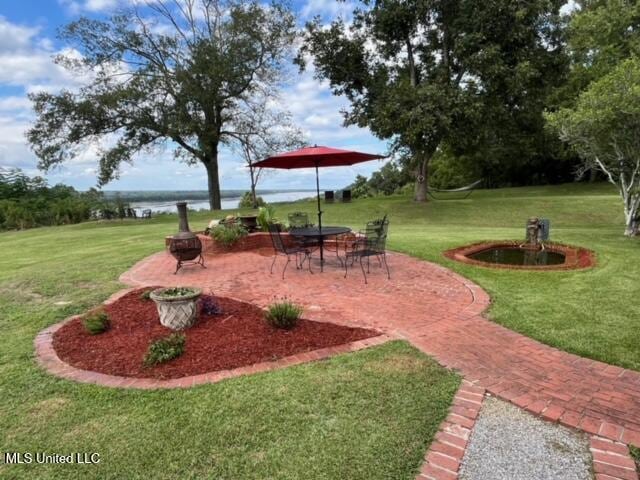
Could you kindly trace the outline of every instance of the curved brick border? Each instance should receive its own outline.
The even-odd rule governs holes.
[[[317,360],[326,359],[339,354],[351,352],[382,344],[392,339],[389,335],[382,335],[341,345],[296,354],[273,361],[262,362],[242,367],[165,380],[150,378],[127,377],[107,374],[76,368],[60,359],[53,348],[53,334],[64,325],[80,316],[74,315],[41,331],[34,340],[37,361],[45,370],[58,377],[83,383],[97,384],[102,386],[127,388],[150,389],[183,388],[198,385],[217,382],[225,379],[253,373],[264,372]],[[134,289],[126,289],[116,293],[107,301],[111,302]]]
[[[491,248],[512,247],[518,247],[524,243],[520,241],[485,241],[451,249],[443,252],[443,255],[448,258],[462,263],[489,268],[516,270],[568,270],[588,268],[596,265],[594,252],[585,248],[556,243],[546,243],[545,247],[548,251],[553,252],[561,253],[565,255],[565,262],[557,265],[509,265],[486,262],[471,258],[469,256]]]
[[[460,466],[465,453],[469,438],[477,419],[485,397],[485,389],[474,385],[470,382],[463,380],[462,384],[454,398],[447,417],[441,424],[434,440],[428,449],[416,480],[457,480]]]

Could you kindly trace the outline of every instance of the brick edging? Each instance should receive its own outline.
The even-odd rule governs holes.
[[[544,243],[548,251],[561,253],[565,255],[565,262],[557,265],[510,265],[487,262],[471,258],[470,255],[490,248],[513,247],[522,245],[525,242],[510,240],[503,240],[501,241],[484,241],[471,244],[450,249],[443,252],[443,256],[447,258],[461,263],[489,268],[509,270],[549,271],[577,270],[590,268],[596,265],[595,253],[588,249],[582,247],[569,245],[561,243],[550,242]]]
[[[477,386],[464,379],[454,398],[447,417],[440,425],[439,430],[424,457],[423,463],[415,480],[457,480],[459,469],[471,434],[485,397],[485,389]]]
[[[627,445],[623,443],[610,440],[593,434],[589,439],[590,443],[590,450],[593,460],[593,467],[596,480],[636,480],[639,478],[634,459],[630,455],[629,449]]]
[[[150,378],[125,377],[80,369],[73,366],[60,359],[53,346],[53,336],[55,332],[68,322],[80,317],[80,315],[74,315],[39,332],[34,340],[36,359],[39,365],[49,373],[58,377],[82,383],[87,383],[110,387],[122,388],[157,389],[184,388],[202,384],[215,383],[228,378],[232,378],[248,374],[264,372],[317,360],[323,360],[340,354],[352,352],[383,344],[394,338],[385,334],[336,346],[299,353],[272,361],[267,361],[232,369],[216,371],[172,379],[165,380]],[[125,289],[114,294],[104,303],[110,303],[133,289]]]

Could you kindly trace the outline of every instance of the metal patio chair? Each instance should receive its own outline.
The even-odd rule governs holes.
[[[285,245],[280,232],[279,226],[274,224],[269,224],[268,229],[275,253],[270,270],[270,274],[273,274],[273,268],[279,254],[287,257],[287,261],[282,272],[282,279],[284,279],[286,269],[291,260],[290,256],[294,255],[297,269],[301,269],[305,260],[307,260],[309,272],[312,273],[310,256],[311,254],[311,249],[300,244],[289,247]],[[300,255],[304,255],[301,261],[300,259]]]
[[[288,220],[290,229],[313,227],[313,223],[309,222],[309,217],[306,212],[296,211],[298,212],[293,212],[288,215]],[[319,247],[319,239],[315,238],[296,236],[294,232],[290,234],[294,239],[295,242],[304,247],[311,248],[315,248]]]
[[[368,283],[366,273],[370,273],[370,257],[375,256],[378,260],[380,267],[385,266],[389,280],[390,278],[390,272],[386,257],[386,244],[389,222],[385,215],[383,219],[370,222],[367,223],[365,229],[353,242],[351,250],[345,252],[347,260],[351,259],[352,266],[358,258],[365,281],[365,284]],[[345,260],[345,278],[347,277],[348,267],[348,262]],[[365,273],[363,259],[367,259],[367,272]]]

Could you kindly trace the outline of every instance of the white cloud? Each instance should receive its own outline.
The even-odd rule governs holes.
[[[40,29],[37,27],[30,27],[17,25],[7,21],[5,17],[0,16],[0,52],[11,51],[13,52],[27,50],[31,47],[32,39],[38,34]]]
[[[308,0],[301,10],[301,14],[303,18],[311,18],[319,15],[324,18],[332,18],[340,17],[346,19],[350,18],[355,6],[352,2],[348,1],[324,0]]]
[[[109,10],[114,8],[119,4],[118,0],[87,0],[84,6],[86,10],[95,12]]]
[[[0,97],[0,113],[4,112],[13,111],[18,111],[18,112],[27,110],[31,108],[31,102],[26,97],[22,96],[9,96],[5,97]]]
[[[573,0],[569,0],[566,4],[561,7],[560,12],[561,14],[568,15],[574,12],[575,11],[580,9],[580,8],[579,4],[575,1]]]

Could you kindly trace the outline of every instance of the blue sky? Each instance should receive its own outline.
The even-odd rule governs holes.
[[[34,117],[26,93],[39,90],[58,91],[63,88],[77,88],[81,81],[54,64],[50,58],[66,47],[56,39],[57,29],[81,15],[96,17],[107,15],[115,8],[131,0],[2,0],[0,4],[0,167],[18,167],[30,174],[43,174],[36,169],[37,159],[27,146],[24,135]],[[293,115],[295,122],[304,132],[308,142],[383,154],[386,146],[365,129],[341,127],[340,109],[347,105],[345,100],[331,95],[326,85],[314,80],[310,71],[300,75],[294,70],[293,76],[282,93],[283,100]],[[171,148],[169,144],[165,150],[135,158],[132,165],[123,165],[121,178],[105,186],[108,190],[206,189],[206,179],[203,167],[199,165],[191,167],[172,158]],[[51,183],[62,182],[84,190],[96,184],[96,159],[90,147],[72,162],[45,175]],[[267,174],[259,187],[265,188],[310,188],[315,186],[312,170],[284,171],[274,171]],[[220,160],[222,189],[248,188],[248,175],[240,159],[230,151],[222,150]],[[317,14],[327,19],[351,10],[351,4],[327,0],[299,0],[294,3],[301,23]],[[321,174],[321,188],[339,188],[350,183],[357,173],[367,175],[381,166],[378,161],[357,166],[324,169]]]

